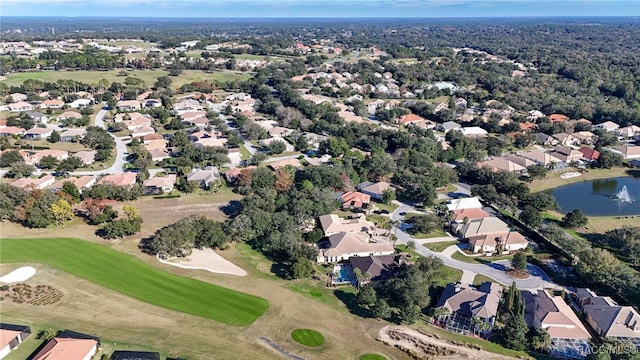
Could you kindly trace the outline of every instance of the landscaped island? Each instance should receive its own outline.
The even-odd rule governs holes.
[[[131,256],[115,251],[103,246],[77,239],[51,238],[53,239],[0,239],[0,263],[40,263],[47,264],[74,275],[139,300],[166,308],[202,317],[231,325],[244,326],[251,324],[268,309],[268,302],[264,299],[200,281],[176,275],[154,268]]]

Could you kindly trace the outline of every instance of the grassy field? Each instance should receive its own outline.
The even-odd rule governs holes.
[[[476,274],[474,278],[473,284],[475,285],[479,285],[485,282],[495,282],[495,280],[491,278],[481,274]]]
[[[291,335],[292,339],[301,344],[307,346],[314,347],[322,345],[325,341],[324,337],[320,332],[309,329],[295,329]]]
[[[46,82],[55,82],[62,79],[69,79],[91,84],[96,83],[102,79],[106,79],[111,82],[119,82],[124,83],[126,77],[118,75],[123,69],[118,69],[109,71],[49,71],[17,73],[7,75],[5,80],[0,81],[10,86],[18,86],[28,79],[37,79]],[[223,72],[206,73],[198,70],[184,70],[180,76],[171,78],[173,82],[172,87],[177,88],[184,84],[196,81],[210,80],[211,81],[215,80],[223,82],[233,81],[237,79],[245,80],[251,77],[251,75],[238,72],[223,71]],[[158,77],[169,75],[168,72],[163,70],[137,70],[129,71],[125,70],[129,75],[127,76],[138,78],[144,81],[147,86],[152,86]]]
[[[581,176],[567,179],[563,179],[560,177],[561,173],[549,173],[546,179],[539,180],[535,180],[528,185],[532,193],[548,190],[564,185],[578,182],[591,180],[625,176],[629,176],[628,169],[620,167],[619,168],[605,169],[589,169],[584,173]]]
[[[398,206],[397,206],[393,204],[384,204],[379,202],[375,202],[375,207],[379,208],[380,210],[384,210],[388,212],[389,214],[393,213]]]
[[[233,325],[242,326],[249,325],[268,309],[268,302],[264,299],[195,280],[171,274],[152,267],[132,257],[99,245],[76,239],[50,239],[0,240],[1,247],[0,262],[4,263],[27,262],[44,263],[136,299],[159,306]]]
[[[457,251],[451,256],[453,259],[468,263],[475,264],[484,264],[490,262],[498,261],[501,260],[510,259],[514,256],[512,255],[494,256],[490,257],[480,256],[468,256],[459,251]]]
[[[453,245],[459,244],[458,243],[458,241],[443,241],[445,242],[427,243],[423,244],[423,246],[433,251],[440,252],[444,251],[447,248]]]
[[[412,235],[414,238],[419,239],[426,239],[439,237],[443,237],[447,236],[446,232],[442,229],[436,229],[428,233],[417,233]]]
[[[363,354],[360,358],[360,360],[386,360],[387,358],[381,355],[377,354],[370,353],[368,354]]]

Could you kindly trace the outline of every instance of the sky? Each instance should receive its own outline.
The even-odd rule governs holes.
[[[128,17],[344,17],[348,18],[359,17],[464,17],[559,16],[640,16],[640,0],[105,0],[0,0],[0,16],[105,16]]]

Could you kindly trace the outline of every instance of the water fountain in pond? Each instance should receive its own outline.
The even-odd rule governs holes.
[[[631,198],[626,185],[624,185],[622,189],[616,194],[616,198],[618,201],[630,203],[632,202]]]

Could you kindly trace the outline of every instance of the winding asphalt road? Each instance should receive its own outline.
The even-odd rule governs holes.
[[[110,133],[110,137],[111,135],[115,141],[116,145],[116,157],[114,162],[112,166],[106,169],[101,170],[87,171],[78,171],[70,173],[73,175],[88,175],[109,174],[113,174],[120,173],[124,171],[124,166],[127,161],[126,158],[127,157],[126,152],[127,152],[126,145],[123,138],[119,138]],[[95,120],[95,126],[100,127],[106,130],[106,126],[104,122],[104,118],[108,111],[103,109],[101,109],[97,114]]]
[[[441,259],[446,266],[472,273],[484,275],[504,285],[511,285],[514,279],[519,290],[520,289],[563,288],[562,287],[550,281],[548,277],[541,270],[531,266],[530,271],[531,277],[524,279],[515,279],[503,270],[508,269],[508,264],[503,261],[487,264],[473,264],[456,260],[451,258],[452,254],[459,250],[458,245],[454,245],[441,253],[433,251],[423,246],[402,228],[402,221],[404,216],[399,213],[413,212],[417,212],[411,205],[395,202],[400,205],[391,215],[391,219],[395,225],[393,230],[399,242],[405,244],[413,240],[416,246],[416,252],[422,256],[433,256]]]

